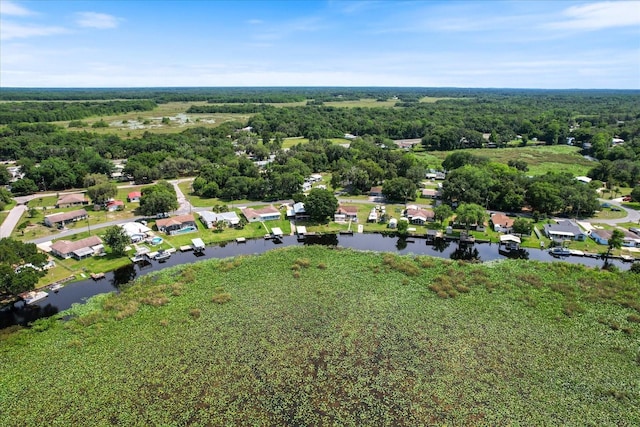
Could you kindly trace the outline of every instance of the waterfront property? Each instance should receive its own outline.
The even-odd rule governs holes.
[[[50,248],[52,253],[57,256],[64,259],[73,258],[80,260],[104,252],[104,248],[102,240],[97,236],[90,236],[86,238],[76,241],[59,240],[52,244]]]
[[[171,235],[184,233],[197,230],[194,216],[190,214],[186,214],[168,218],[160,219],[156,220],[156,225],[159,231]]]
[[[357,213],[358,215],[358,207],[356,206],[339,205],[338,209],[334,215],[334,221],[337,222],[342,223],[346,222],[351,221],[357,222],[358,220]]]
[[[208,211],[204,211],[199,213],[200,219],[203,224],[208,228],[214,228],[219,221],[223,221],[228,227],[235,227],[239,225],[240,219],[235,212],[228,212],[216,213]]]
[[[141,241],[148,237],[149,233],[152,232],[150,228],[140,223],[136,222],[130,222],[119,225],[125,232],[129,237],[133,243]]]
[[[243,214],[249,223],[262,221],[279,220],[281,219],[281,214],[279,210],[273,206],[269,206],[259,209],[255,209],[247,207],[243,208],[242,211]]]
[[[556,224],[545,224],[543,229],[546,236],[553,240],[571,240],[584,241],[587,237],[585,232],[574,222],[569,220],[556,220]]]
[[[435,215],[433,211],[420,208],[409,208],[405,210],[405,216],[411,224],[424,225],[428,221],[435,221]]]
[[[490,220],[493,226],[494,231],[504,233],[511,233],[514,221],[515,220],[502,213],[495,213],[491,215]]]
[[[72,222],[76,222],[87,218],[88,215],[85,209],[78,210],[48,215],[44,217],[44,224],[49,227],[58,227],[60,228]]]
[[[304,203],[302,202],[298,202],[293,204],[293,206],[287,209],[287,217],[291,218],[295,218],[297,220],[304,220],[309,219],[309,215],[306,213]]]
[[[600,229],[596,229],[591,231],[589,235],[596,243],[603,245],[608,245],[613,232],[613,230]],[[638,236],[625,230],[620,230],[624,235],[623,239],[622,246],[629,247],[640,247],[640,236]]]

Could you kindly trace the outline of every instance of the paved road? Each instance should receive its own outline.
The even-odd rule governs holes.
[[[9,211],[8,215],[5,219],[0,226],[0,238],[5,238],[10,236],[14,229],[17,225],[20,219],[27,209],[26,205],[17,205]]]
[[[591,219],[591,222],[600,223],[611,225],[616,225],[620,223],[630,222],[640,224],[640,212],[636,210],[627,208],[622,206],[622,198],[619,198],[610,200],[606,199],[599,199],[600,203],[609,203],[610,205],[618,207],[625,211],[626,211],[626,216],[622,218],[614,219]]]

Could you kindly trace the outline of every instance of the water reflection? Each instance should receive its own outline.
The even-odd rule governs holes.
[[[134,279],[137,275],[136,270],[134,264],[129,264],[114,271],[112,276],[111,283],[115,288],[120,288],[120,286],[126,284]],[[152,264],[150,263],[147,261],[148,264]]]
[[[450,246],[450,242],[444,239],[435,239],[432,246],[438,252],[442,253]]]
[[[305,245],[316,245],[333,246],[337,246],[339,242],[337,234],[327,234],[323,235],[309,235],[305,236],[303,241]]]
[[[529,251],[521,248],[520,249],[516,249],[508,250],[499,249],[499,253],[504,256],[513,259],[519,259],[528,260],[529,258]]]
[[[472,261],[476,262],[480,262],[481,260],[480,254],[477,248],[472,245],[467,245],[461,244],[450,254],[450,258],[453,260]]]
[[[396,249],[399,251],[406,249],[407,245],[408,242],[406,237],[399,237],[396,243]]]

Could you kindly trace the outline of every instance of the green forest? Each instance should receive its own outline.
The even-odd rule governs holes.
[[[138,183],[195,175],[194,193],[209,198],[267,200],[290,198],[299,193],[304,179],[312,173],[332,173],[332,186],[350,194],[366,194],[372,186],[387,184],[385,194],[391,199],[402,199],[397,189],[405,185],[419,185],[428,170],[449,170],[449,175],[443,187],[444,200],[451,204],[475,203],[490,209],[517,211],[527,205],[540,213],[591,214],[598,206],[594,189],[599,185],[634,187],[640,177],[640,99],[636,91],[554,91],[379,88],[365,89],[329,88],[312,89],[194,89],[176,90],[7,90],[1,95],[6,99],[29,99],[28,103],[12,101],[0,104],[7,124],[0,126],[0,160],[17,161],[25,177],[11,185],[14,195],[81,187],[89,174],[110,174],[113,159],[127,159],[123,175]],[[190,107],[187,111],[242,113],[251,115],[247,121],[227,121],[215,127],[190,127],[178,133],[149,133],[129,138],[93,132],[88,129],[72,130],[45,122],[52,120],[74,120],[128,111],[148,110],[167,100],[205,100],[211,103]],[[561,171],[531,177],[525,160],[499,165],[473,153],[474,147],[513,150],[539,146],[570,145],[594,160],[588,174],[596,181],[592,187],[579,185],[571,174]],[[326,102],[354,100],[366,96],[382,101],[396,99],[395,107],[343,107],[322,105]],[[403,150],[394,143],[395,139],[418,139],[420,143],[411,150]],[[283,150],[285,139],[304,136],[308,141]],[[433,152],[452,152],[443,162],[423,154]],[[425,96],[443,98],[435,102],[419,102]],[[276,105],[305,100],[307,105]],[[80,95],[95,100],[71,102]],[[111,95],[130,100],[106,101]],[[415,191],[407,199],[415,199]]]

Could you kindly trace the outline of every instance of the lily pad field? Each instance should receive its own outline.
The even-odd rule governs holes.
[[[261,255],[207,261],[175,267],[141,277],[117,294],[102,295],[25,329],[4,330],[0,335],[0,424],[7,426],[133,425],[270,426],[572,425],[625,426],[640,425],[640,286],[637,274],[595,270],[571,264],[508,260],[489,264],[471,264],[431,258],[309,246],[278,249]]]

